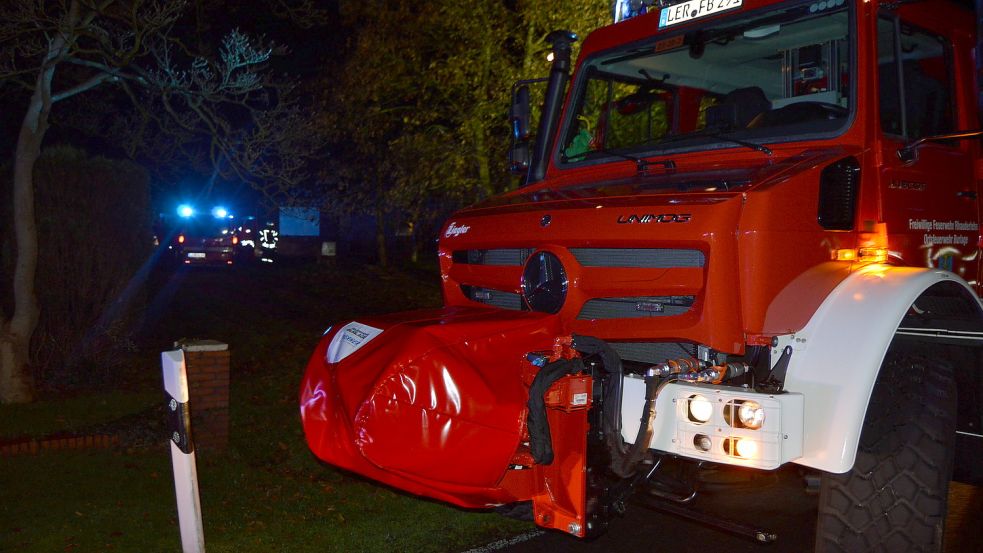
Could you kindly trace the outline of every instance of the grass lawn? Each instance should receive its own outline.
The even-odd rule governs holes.
[[[0,408],[0,437],[37,435],[66,430],[79,430],[143,410],[161,398],[159,353],[177,338],[210,338],[228,342],[232,353],[231,446],[224,454],[200,452],[198,462],[207,551],[330,551],[457,551],[530,529],[530,525],[483,512],[468,512],[394,491],[316,462],[304,443],[297,409],[297,390],[307,358],[326,325],[359,315],[439,305],[441,299],[435,273],[389,272],[371,268],[291,267],[274,266],[228,271],[180,271],[155,281],[156,295],[148,310],[150,324],[142,353],[117,389],[70,398],[53,398],[34,405]],[[180,550],[170,458],[165,435],[158,446],[70,452],[66,451],[0,459],[0,551],[123,551],[148,552]]]
[[[97,392],[76,397],[60,398],[56,400],[42,401],[33,404],[14,406],[0,405],[0,437],[6,438],[23,437],[39,437],[61,432],[69,433],[86,429],[98,424],[138,413],[145,410],[160,398],[160,392],[145,390],[132,391],[112,390]]]

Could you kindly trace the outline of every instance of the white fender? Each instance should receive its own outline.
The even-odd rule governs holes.
[[[777,354],[788,344],[793,350],[785,381],[786,391],[801,393],[805,399],[803,454],[795,463],[834,473],[844,473],[852,468],[867,407],[878,372],[890,344],[904,316],[913,302],[931,286],[940,282],[956,282],[967,288],[970,297],[977,297],[969,285],[952,273],[935,269],[870,265],[850,275],[830,293],[801,331],[780,339]]]

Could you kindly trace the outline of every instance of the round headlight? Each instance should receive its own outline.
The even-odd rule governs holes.
[[[554,254],[544,251],[540,251],[529,257],[524,268],[521,282],[523,297],[527,305],[534,311],[549,313],[553,314],[559,312],[564,303],[568,284],[567,276],[561,262]]]
[[[748,439],[736,439],[736,446],[735,448],[737,456],[747,459],[753,459],[757,457],[758,451],[758,446],[756,442]]]
[[[698,394],[688,397],[688,418],[692,421],[701,423],[705,423],[709,421],[712,415],[713,407],[712,403],[701,395]]]
[[[759,429],[763,424],[765,416],[764,409],[757,402],[748,400],[743,402],[738,409],[738,418],[743,426],[750,429]]]

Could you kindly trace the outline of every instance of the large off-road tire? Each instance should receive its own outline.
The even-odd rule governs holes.
[[[956,394],[952,368],[946,363],[923,354],[893,348],[886,357],[875,385],[865,418],[855,464],[852,470],[843,474],[824,474],[821,483],[816,541],[816,551],[820,553],[876,551],[891,552],[941,552],[947,505],[948,486],[952,471],[955,440]]]

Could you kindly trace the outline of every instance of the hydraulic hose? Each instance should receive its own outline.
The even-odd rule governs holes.
[[[602,395],[601,431],[610,454],[610,469],[617,477],[628,478],[634,476],[641,462],[645,459],[654,430],[655,406],[658,394],[669,379],[657,386],[654,371],[647,375],[645,397],[639,429],[634,444],[627,446],[623,440],[621,419],[623,384],[623,368],[620,357],[607,342],[591,336],[573,335],[571,347],[585,356],[596,356],[600,358],[602,369],[608,377],[603,381]],[[551,433],[548,422],[544,395],[553,383],[566,375],[578,373],[585,368],[581,358],[558,360],[547,364],[537,373],[530,387],[527,420],[529,435],[530,453],[537,464],[550,465],[554,458]]]
[[[621,420],[623,385],[623,368],[620,357],[607,342],[594,337],[578,335],[572,335],[572,348],[581,353],[600,357],[603,370],[608,376],[603,386],[602,431],[611,456],[610,470],[619,477],[626,478],[633,476],[639,464],[644,458],[648,450],[648,444],[654,431],[655,400],[661,387],[655,385],[654,375],[646,376],[646,399],[638,435],[632,447],[627,447],[622,437],[622,425]]]
[[[648,452],[648,446],[654,433],[654,423],[656,415],[656,400],[661,389],[671,381],[667,380],[658,386],[655,382],[655,376],[651,374],[645,377],[646,389],[645,399],[639,429],[634,442],[626,454],[622,457],[618,466],[612,461],[612,471],[619,476],[626,478],[633,476],[637,470],[639,464],[646,456]]]
[[[572,335],[572,348],[585,355],[596,355],[600,357],[603,371],[609,375],[603,387],[603,397],[604,405],[602,415],[602,428],[606,441],[620,454],[624,453],[621,437],[621,416],[623,377],[623,368],[619,355],[605,342],[595,337],[579,335]]]
[[[560,359],[544,366],[536,375],[530,387],[527,419],[530,453],[537,464],[547,465],[551,464],[554,458],[551,435],[548,422],[544,395],[553,383],[568,374],[573,374],[582,371],[584,366],[580,359]]]

